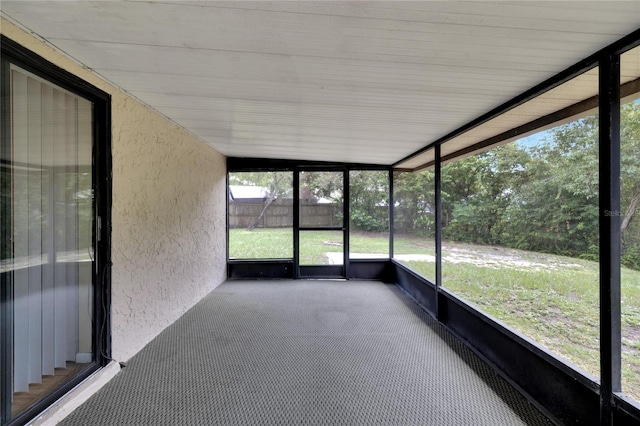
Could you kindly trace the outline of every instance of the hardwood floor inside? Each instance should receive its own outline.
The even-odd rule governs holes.
[[[73,362],[67,362],[66,368],[56,368],[53,376],[43,376],[41,384],[30,384],[28,392],[17,392],[13,394],[12,411],[12,416],[15,416],[29,407],[40,399],[53,391],[75,375],[87,365]]]

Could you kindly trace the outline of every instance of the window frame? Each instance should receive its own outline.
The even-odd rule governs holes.
[[[350,227],[349,220],[345,220],[343,226],[335,228],[345,235],[343,258],[344,265],[302,265],[302,273],[299,264],[299,231],[311,230],[315,228],[301,227],[298,206],[300,182],[299,171],[315,171],[342,172],[344,181],[343,196],[345,200],[350,200],[349,185],[349,171],[353,170],[382,171],[392,174],[390,166],[354,163],[284,160],[228,157],[226,181],[227,186],[226,219],[227,279],[290,279],[313,278],[350,279],[388,279],[389,272],[386,266],[390,258],[356,259],[349,259],[349,243],[348,239]],[[266,171],[293,172],[293,226],[294,234],[293,245],[294,255],[292,259],[263,259],[229,258],[229,174],[239,172],[268,172]],[[392,242],[391,213],[389,213],[389,243],[391,251]],[[349,201],[343,204],[345,218],[349,216]]]

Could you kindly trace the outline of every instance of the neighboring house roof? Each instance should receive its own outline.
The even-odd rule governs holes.
[[[235,200],[258,199],[262,200],[266,198],[270,194],[267,188],[259,186],[249,186],[229,185],[229,191],[230,199]]]

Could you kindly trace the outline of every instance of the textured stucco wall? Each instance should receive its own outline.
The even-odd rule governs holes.
[[[225,207],[226,197],[224,156],[61,53],[2,18],[0,25],[1,33],[48,60],[112,95],[113,204],[112,209],[112,327],[113,359],[126,361],[167,326],[225,279]]]

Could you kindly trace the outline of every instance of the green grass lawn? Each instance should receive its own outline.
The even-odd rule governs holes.
[[[473,305],[519,332],[529,337],[597,377],[599,372],[598,326],[599,322],[598,263],[572,258],[502,248],[456,243],[443,243],[443,287],[453,292]],[[622,293],[623,391],[640,401],[640,271],[622,268]],[[252,231],[233,229],[230,233],[230,257],[255,258],[292,258],[292,229],[256,229]],[[340,232],[306,231],[301,233],[301,264],[327,264],[326,252],[342,252]],[[388,254],[388,239],[386,234],[353,233],[350,242],[352,253]],[[433,255],[433,241],[402,235],[394,243],[395,254],[414,254]],[[419,261],[406,260],[402,262],[425,276],[432,278],[434,274],[434,263],[425,260]]]
[[[251,231],[244,229],[231,229],[229,232],[229,257],[233,259],[236,258],[253,259],[276,258],[293,258],[293,233],[292,229],[277,228],[275,229],[255,229]]]
[[[251,231],[244,229],[231,229],[229,234],[229,258],[253,259],[264,258],[293,258],[293,232],[291,228],[278,228],[264,229],[258,228]],[[308,250],[321,265],[324,261],[322,253],[327,252],[342,252],[342,246],[331,246],[325,242],[342,241],[341,232],[331,231],[302,231],[300,237],[313,246],[313,250]],[[367,253],[388,255],[389,249],[388,235],[375,233],[352,233],[350,243],[351,253]],[[411,254],[409,253],[433,254],[433,243],[419,238],[404,236],[394,242],[394,253]]]

